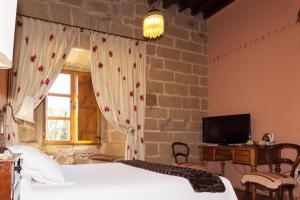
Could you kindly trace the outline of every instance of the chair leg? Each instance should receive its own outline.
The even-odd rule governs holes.
[[[255,185],[252,185],[251,189],[252,191],[252,200],[256,200],[256,189]]]
[[[293,200],[293,189],[289,189],[289,200]]]
[[[250,188],[249,190],[250,186],[248,185],[250,185],[248,181],[245,185],[246,194],[247,193],[251,192],[250,191]]]
[[[278,200],[283,200],[283,192],[282,188],[279,188],[277,193],[278,195],[277,196]]]
[[[272,200],[273,198],[273,192],[271,191],[269,191],[269,200]]]

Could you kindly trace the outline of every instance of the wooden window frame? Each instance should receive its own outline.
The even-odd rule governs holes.
[[[79,74],[83,74],[87,76],[91,76],[90,73],[86,72],[82,72],[70,70],[63,70],[59,73],[62,74],[69,74],[70,76],[70,94],[65,94],[49,93],[45,99],[44,114],[44,118],[43,123],[44,129],[43,144],[48,145],[93,145],[100,144],[100,140],[96,141],[82,140],[78,140],[78,83],[78,76]],[[50,121],[51,120],[59,119],[57,120],[64,120],[62,119],[70,120],[70,140],[68,141],[58,140],[52,141],[46,140],[47,125],[47,121],[50,117]],[[48,96],[65,97],[69,97],[70,99],[70,117],[54,117],[52,116],[48,117],[47,113],[48,103],[47,98]],[[101,128],[101,123],[100,126]]]

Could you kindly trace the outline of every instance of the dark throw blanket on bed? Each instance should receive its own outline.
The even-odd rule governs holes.
[[[185,168],[169,165],[157,164],[143,161],[139,160],[128,160],[124,161],[118,161],[124,164],[140,168],[159,173],[169,175],[177,176],[185,178],[189,181],[193,188],[195,192],[213,192],[211,193],[219,192],[223,192],[225,191],[225,187],[221,179],[217,176],[209,172],[193,169]]]

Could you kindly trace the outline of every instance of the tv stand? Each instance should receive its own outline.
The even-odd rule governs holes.
[[[265,156],[265,152],[270,146],[249,145],[233,146],[220,146],[204,145],[200,145],[199,147],[200,161],[215,161],[220,162],[221,170],[221,175],[224,176],[225,172],[225,161],[232,161],[233,164],[246,165],[250,166],[252,172],[257,171],[257,165],[263,165],[267,164],[267,160]],[[276,158],[280,158],[280,152],[276,152],[270,156]],[[275,171],[280,173],[280,169],[279,165],[275,165]]]
[[[231,146],[229,144],[225,143],[219,143],[218,146],[222,146],[220,147],[225,146]]]

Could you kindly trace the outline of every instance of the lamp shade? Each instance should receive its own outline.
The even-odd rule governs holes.
[[[8,69],[12,67],[13,49],[15,28],[16,12],[17,4],[17,0],[1,0],[0,3],[0,69]]]
[[[33,123],[34,123],[34,98],[30,96],[25,96],[24,100],[19,111],[15,116],[15,118],[25,121],[27,121]]]
[[[163,35],[164,31],[164,19],[163,15],[159,10],[155,9],[151,9],[144,18],[143,25],[143,34],[144,38],[149,39],[155,39],[159,38]]]

